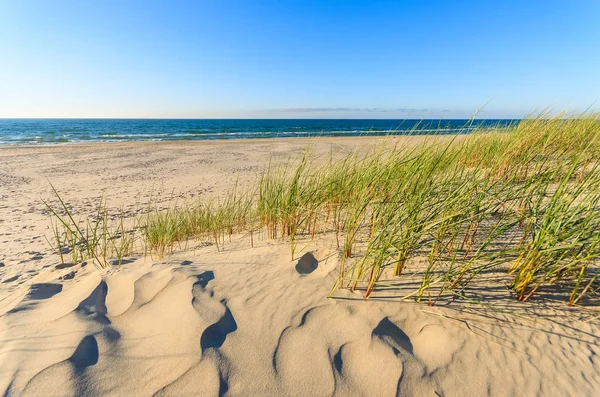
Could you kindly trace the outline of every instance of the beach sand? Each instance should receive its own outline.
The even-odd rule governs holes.
[[[0,147],[0,394],[7,396],[152,395],[203,396],[595,396],[600,389],[600,325],[593,316],[560,303],[536,301],[521,303],[500,291],[496,310],[459,301],[431,307],[378,293],[364,301],[359,294],[340,290],[334,300],[326,298],[336,278],[339,255],[331,238],[302,241],[292,261],[288,242],[256,238],[251,249],[248,236],[236,235],[220,249],[206,242],[188,242],[166,258],[130,257],[122,267],[98,270],[89,264],[63,264],[46,239],[51,237],[45,201],[54,202],[50,181],[76,214],[88,214],[100,197],[106,198],[110,207],[134,217],[152,203],[162,209],[192,199],[213,197],[236,184],[253,183],[269,163],[281,164],[300,157],[308,145],[316,157],[326,158],[377,142],[419,142],[423,137],[397,138],[336,138],[229,141],[102,143],[39,147]]]

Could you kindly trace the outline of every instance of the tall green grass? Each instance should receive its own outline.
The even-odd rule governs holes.
[[[50,185],[59,205],[53,205],[48,202],[44,202],[51,216],[52,244],[57,250],[63,263],[67,260],[66,254],[70,256],[70,262],[74,263],[89,260],[98,268],[104,268],[110,265],[109,258],[114,258],[119,267],[125,257],[132,255],[135,251],[135,246],[138,239],[135,228],[135,222],[128,222],[122,210],[116,214],[111,215],[104,198],[100,198],[93,214],[85,218],[76,220],[69,206],[65,203],[56,189]]]
[[[293,165],[268,165],[254,187],[243,191],[237,187],[218,199],[175,207],[165,211],[152,210],[137,220],[137,236],[151,254],[163,256],[192,239],[212,240],[219,250],[234,233],[249,234],[252,246],[256,238],[289,240],[291,259],[295,258],[299,240],[333,237],[341,256],[338,278],[331,292],[342,287],[361,291],[366,298],[379,288],[389,288],[391,278],[420,280],[407,295],[431,305],[446,297],[462,296],[472,283],[492,273],[500,274],[516,298],[525,301],[546,291],[566,295],[569,304],[576,304],[596,289],[600,248],[600,118],[596,113],[573,117],[548,117],[544,114],[523,121],[509,129],[492,129],[453,136],[433,136],[387,142],[371,149],[359,148],[346,155],[331,155],[326,159],[312,157],[308,151]],[[132,246],[123,239],[117,251],[115,235],[124,236],[124,229],[112,234],[105,221],[99,225],[87,223],[83,231],[60,200],[65,217],[52,210],[64,230],[55,232],[56,245],[68,244],[79,258],[94,257],[99,261],[110,252],[129,252]]]

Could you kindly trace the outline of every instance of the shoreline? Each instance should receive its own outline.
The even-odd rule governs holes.
[[[466,134],[459,134],[449,133],[447,134],[402,134],[358,135],[343,136],[339,135],[327,135],[321,136],[317,135],[288,137],[259,137],[223,139],[165,139],[133,140],[120,140],[112,141],[108,140],[88,141],[62,142],[40,143],[28,143],[0,144],[0,150],[10,148],[24,147],[25,148],[40,148],[74,146],[107,145],[146,144],[150,145],[155,144],[177,144],[186,145],[211,143],[216,145],[226,143],[256,142],[258,143],[266,141],[275,142],[295,141],[324,140],[369,140],[410,139],[461,136]]]
[[[204,140],[200,139],[192,140],[181,139],[165,140],[138,140],[106,141],[90,141],[62,142],[42,144],[31,144],[27,143],[21,144],[0,144],[0,149],[7,148],[21,147],[34,148],[38,147],[69,146],[82,146],[102,144],[110,145],[127,144],[168,144],[172,143],[177,144],[191,144],[208,143],[219,144],[229,142],[239,143],[242,142],[252,142],[271,141],[275,142],[284,141],[294,141],[299,140],[304,141],[312,139],[322,140],[323,139],[343,140],[366,139],[383,139],[398,138],[429,137],[442,136],[444,135],[428,134],[411,135],[405,134],[388,134],[390,135],[352,136],[317,136],[295,137],[267,137],[247,138],[225,139],[208,139]]]

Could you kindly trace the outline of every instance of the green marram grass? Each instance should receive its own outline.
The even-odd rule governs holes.
[[[358,149],[343,156],[331,154],[327,160],[314,158],[308,150],[297,163],[278,166],[269,163],[254,187],[242,189],[237,186],[220,198],[162,210],[150,210],[133,221],[133,227],[128,230],[122,217],[111,223],[105,205],[99,205],[95,220],[76,221],[59,196],[59,209],[48,208],[54,217],[54,245],[62,255],[66,246],[74,261],[93,258],[99,267],[109,266],[108,257],[115,256],[118,260],[137,251],[163,257],[192,239],[212,241],[219,250],[233,234],[249,234],[252,246],[256,238],[289,240],[292,260],[296,255],[298,241],[333,236],[340,254],[339,274],[330,294],[341,288],[361,290],[366,299],[377,289],[390,289],[390,278],[417,277],[418,281],[406,296],[433,305],[444,297],[461,297],[474,281],[491,274],[503,274],[496,282],[505,284],[519,300],[525,301],[546,290],[560,290],[572,306],[596,291],[600,250],[600,120],[599,114],[587,114],[576,117],[550,117],[543,114],[528,118],[509,128],[494,128],[449,136],[433,135],[409,144],[402,140],[387,142],[371,150]]]

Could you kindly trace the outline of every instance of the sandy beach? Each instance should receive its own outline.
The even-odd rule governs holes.
[[[7,396],[154,395],[187,396],[594,396],[600,389],[600,323],[595,315],[555,302],[519,302],[500,291],[497,310],[460,301],[432,307],[380,293],[365,301],[358,293],[340,290],[333,299],[327,299],[341,259],[332,237],[302,241],[292,261],[288,241],[255,238],[250,248],[249,235],[235,235],[222,247],[199,241],[186,243],[164,258],[141,256],[126,258],[122,266],[99,270],[88,263],[64,264],[47,239],[52,239],[46,202],[56,202],[50,182],[75,214],[87,215],[102,196],[110,207],[133,217],[151,204],[163,209],[190,200],[214,197],[237,183],[242,186],[255,182],[269,163],[280,164],[300,158],[308,146],[315,157],[334,156],[381,142],[419,142],[423,137],[369,138],[269,139],[226,141],[100,143],[45,146],[0,146],[0,394]]]

